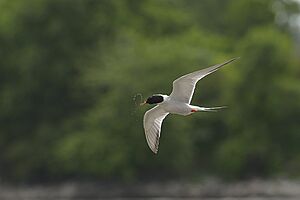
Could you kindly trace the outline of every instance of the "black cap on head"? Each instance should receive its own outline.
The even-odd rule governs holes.
[[[163,102],[164,99],[163,96],[158,95],[154,95],[150,97],[148,97],[148,98],[146,102],[146,103],[151,104],[155,104]]]

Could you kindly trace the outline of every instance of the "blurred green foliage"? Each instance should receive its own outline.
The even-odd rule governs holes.
[[[276,0],[227,0],[177,1],[163,0],[103,0],[99,1],[89,0],[27,0],[1,0],[0,8],[0,179],[11,181],[53,181],[70,179],[107,180],[130,180],[145,179],[190,178],[214,175],[233,179],[257,176],[266,177],[279,175],[292,176],[299,175],[300,159],[300,78],[300,66],[295,44],[288,26],[276,23],[277,11],[273,5],[287,6],[285,12],[300,13],[291,2]],[[133,100],[134,94],[143,93],[145,97],[154,93],[170,93],[173,80],[183,74],[240,56],[240,60],[198,83],[192,104],[206,106],[229,105],[229,109],[216,113],[200,113],[186,117],[169,115],[163,123],[159,154],[155,157],[148,148],[143,133],[142,118],[146,108],[137,108]]]

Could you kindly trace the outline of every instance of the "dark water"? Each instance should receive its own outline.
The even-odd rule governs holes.
[[[132,200],[130,199],[139,200],[143,200],[141,199],[150,200],[200,200],[198,199],[203,200],[272,200],[285,200],[283,199],[292,200],[300,200],[299,198],[294,198],[288,197],[282,198],[284,197],[231,197],[213,198],[200,198],[202,197],[194,198],[170,198],[162,197],[159,197],[155,198],[115,198],[110,200]]]
[[[144,200],[194,200],[198,199],[203,200],[300,200],[300,181],[280,180],[253,180],[243,182],[227,183],[215,181],[208,181],[199,183],[177,182],[173,182],[163,183],[159,182],[145,183],[123,184],[101,183],[83,183],[79,182],[52,184],[20,185],[22,186],[0,184],[0,200],[44,200],[72,200],[70,199],[79,200]]]
[[[104,199],[113,200],[300,200],[299,198],[295,197],[222,197],[218,198],[200,197],[189,197],[185,198],[179,197],[161,197],[149,198],[145,197],[141,198],[142,197],[134,198],[136,197],[132,197],[130,198],[97,198],[93,199],[89,198],[84,198],[80,199],[74,198],[77,200],[106,200]],[[69,198],[65,198],[67,199],[59,199],[62,200],[69,200]]]

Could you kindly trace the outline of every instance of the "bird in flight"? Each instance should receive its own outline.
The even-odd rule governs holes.
[[[172,91],[170,95],[156,94],[149,97],[140,105],[149,104],[157,104],[156,106],[149,110],[144,114],[143,124],[146,138],[148,145],[153,153],[157,154],[158,150],[161,129],[162,123],[165,117],[169,114],[176,114],[185,116],[196,112],[203,111],[215,111],[225,107],[203,107],[192,105],[190,105],[194,91],[196,85],[199,80],[212,73],[216,71],[222,67],[234,61],[239,58],[234,58],[232,59],[220,64],[214,65],[210,67],[190,73],[180,77],[173,81],[173,87]]]

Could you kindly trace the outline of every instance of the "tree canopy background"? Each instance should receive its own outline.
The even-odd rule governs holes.
[[[181,178],[192,179],[213,176],[234,179],[254,177],[299,176],[300,160],[300,78],[299,33],[294,19],[299,13],[299,5],[296,1],[276,0],[204,0],[200,1],[168,0],[74,0],[1,0],[0,6],[0,179],[7,181],[53,181],[74,179],[87,180],[128,180]],[[144,98],[155,93],[170,94],[172,81],[183,74],[225,61],[234,57],[242,58],[199,82],[192,103],[205,106],[228,105],[229,109],[216,113],[199,113],[186,117],[171,115],[166,118],[163,125],[159,152],[157,156],[152,154],[148,148],[144,136],[142,124],[143,113],[151,107],[137,108],[132,97],[141,92]]]

